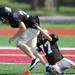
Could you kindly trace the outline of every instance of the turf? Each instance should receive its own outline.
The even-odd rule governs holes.
[[[65,36],[61,35],[63,36],[59,36],[59,42],[58,43],[59,47],[75,47],[75,36]]]
[[[41,27],[49,29],[50,28],[75,28],[75,23],[71,24],[69,23],[63,24],[59,24],[47,23],[40,23]],[[9,28],[7,27],[11,28],[10,27],[8,24],[4,24],[0,22],[0,26],[1,30],[3,28]]]
[[[15,41],[13,41],[10,45],[8,41],[11,36],[0,35],[0,46],[7,46],[7,47],[11,46],[15,46]]]
[[[44,28],[48,29],[51,28],[75,28],[75,23],[71,24],[67,23],[65,24],[59,24],[47,23],[41,23],[41,27]]]
[[[59,36],[59,40],[58,43],[59,47],[75,47],[75,36]],[[14,41],[10,44],[8,43],[8,39],[12,36],[8,36],[0,35],[0,46],[9,46],[7,47],[11,46],[15,47],[16,45],[15,41]]]
[[[19,74],[17,75],[21,74],[19,75],[23,74],[23,72],[29,68],[29,65],[23,64],[1,64],[0,67],[0,74],[17,74],[15,75]],[[40,73],[38,74],[43,73],[45,72],[45,69],[43,65],[38,65],[30,72],[34,74],[36,73]],[[39,69],[39,67],[40,67],[40,68]]]
[[[7,75],[5,74],[12,75],[10,74],[15,75],[23,75],[24,71],[28,69],[29,67],[29,65],[23,64],[10,64],[12,65],[8,64],[1,64],[0,67],[0,74],[2,74]],[[32,75],[38,75],[36,74],[42,75],[43,74],[44,75],[45,71],[45,67],[42,65],[40,64],[36,66],[31,72]],[[75,70],[73,69],[69,69],[65,70],[65,73],[75,73]]]

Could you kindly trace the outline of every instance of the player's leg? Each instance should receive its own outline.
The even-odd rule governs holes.
[[[32,45],[32,51],[36,57],[38,57],[43,64],[47,66],[49,64],[47,64],[45,59],[43,57],[36,49],[36,45],[37,41],[36,42],[37,38],[36,36],[32,41],[33,41],[35,42],[30,42],[33,44],[28,43],[31,45]],[[34,65],[30,67],[30,71],[31,70],[36,66]],[[33,64],[33,61],[32,62]],[[31,63],[31,65],[32,65],[32,64]]]
[[[22,43],[19,47],[22,51],[32,58],[32,62],[30,66],[31,67],[30,71],[39,61],[39,58],[36,58],[36,57],[32,52],[30,48],[25,44]]]
[[[20,49],[30,57],[33,59],[35,59],[35,56],[32,52],[30,48],[31,47],[29,47],[25,44],[23,43],[19,46],[18,46]]]
[[[52,74],[50,75],[58,75],[58,72],[54,70],[54,68],[50,65],[49,64],[46,58],[44,57],[43,59],[43,57],[40,53],[36,52],[36,56],[39,58],[40,58],[41,61],[46,68],[46,75],[48,74],[48,75]]]
[[[65,58],[65,61],[68,62],[69,66],[75,68],[75,62],[72,61],[72,60]]]
[[[51,67],[53,66],[49,64],[45,56],[44,55],[44,59],[38,52],[37,57],[39,57],[40,58],[43,64],[46,68],[46,75],[48,74],[49,75],[58,75],[57,71],[55,71],[53,67]]]
[[[43,52],[42,51],[43,56],[37,51],[34,45],[35,42],[32,42],[33,44],[32,43],[33,47],[32,45],[33,49],[32,50],[36,57],[40,58],[40,60],[46,68],[46,72],[51,72],[51,65],[50,67],[48,62],[49,61],[47,61],[45,56]],[[35,41],[36,38],[32,40],[33,41]]]
[[[47,58],[45,58],[43,53],[40,54],[40,53],[36,51],[35,54],[39,59],[40,57],[40,60],[42,64],[47,66],[47,62],[48,63],[46,59]],[[49,65],[48,64],[48,66],[49,66]]]
[[[53,66],[58,73],[63,73],[65,69],[72,68],[70,67],[75,66],[73,62],[73,61],[70,60],[66,58],[64,58],[58,62],[57,63],[57,64]]]
[[[30,42],[26,44],[28,44],[28,45],[31,49],[31,50],[36,57],[37,57],[36,53],[34,52],[36,52],[37,40],[37,36],[39,33],[39,31],[34,29],[31,29],[31,30],[33,33],[33,38],[27,42]],[[40,60],[39,58],[35,58],[37,59],[33,59],[30,66],[30,69],[31,71]]]
[[[53,65],[53,67],[55,70],[56,71],[60,74],[62,73],[61,69],[58,64],[54,64],[56,65]]]
[[[43,54],[44,53],[40,54],[40,53],[36,51],[35,53],[34,51],[35,56],[39,58],[42,64],[47,68],[49,67],[49,65],[46,59]]]
[[[31,47],[33,46],[29,45],[30,43],[31,42],[35,42],[31,40],[37,36],[37,33],[38,31],[34,29],[28,28],[30,29],[25,30],[27,31],[23,33],[22,36],[20,36],[17,40],[17,46],[25,53],[31,57],[34,61],[35,62],[36,62],[36,58],[32,51],[31,52]],[[37,40],[36,39],[36,41],[37,41]],[[35,64],[35,63],[34,62],[34,64]]]
[[[33,48],[32,50],[36,57],[38,57],[42,63],[46,68],[46,72],[51,72],[51,66],[50,68],[49,64],[46,59],[42,51],[42,54],[39,53],[36,49],[37,48]],[[29,70],[31,70],[37,65],[32,65],[34,66],[31,66]]]
[[[72,66],[75,67],[75,65],[74,62],[69,59],[65,58],[62,59],[61,62],[59,62],[59,65],[61,67],[62,70],[65,70],[66,68],[72,68]],[[63,66],[62,66],[63,63]],[[60,64],[61,63],[61,64]]]
[[[31,49],[28,45],[27,43],[29,43],[29,39],[30,41],[32,37],[33,39],[33,35],[31,31],[29,30],[31,29],[27,29],[21,36],[17,38],[17,46],[25,53],[31,57],[32,57],[33,60],[35,57],[31,50],[29,49]],[[31,32],[31,33],[30,34],[30,32]]]

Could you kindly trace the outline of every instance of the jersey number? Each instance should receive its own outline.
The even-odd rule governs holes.
[[[45,44],[40,46],[40,48],[42,49],[46,56],[46,54],[51,54],[52,53],[51,46],[50,46],[50,42],[47,41]],[[47,50],[47,51],[46,50]],[[45,52],[46,51],[46,52]]]

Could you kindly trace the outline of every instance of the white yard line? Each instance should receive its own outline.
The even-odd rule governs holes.
[[[16,50],[20,49],[16,47],[0,47],[0,49],[9,49],[7,50],[14,49],[12,50],[18,49]]]
[[[75,48],[70,48],[66,47],[68,48],[65,47],[63,48],[58,48],[61,50],[75,50]]]
[[[19,50],[19,48],[13,47],[0,47],[0,49],[6,49],[10,50],[11,49],[15,50]],[[63,50],[75,50],[75,48],[65,47],[61,47],[58,49]]]
[[[29,65],[31,63],[11,63],[1,62],[0,64],[28,64]]]

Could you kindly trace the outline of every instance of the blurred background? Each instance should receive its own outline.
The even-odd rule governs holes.
[[[19,8],[23,10],[28,12],[29,14],[43,16],[57,15],[59,14],[60,15],[74,15],[75,11],[75,0],[0,0],[0,4],[3,5],[9,6],[12,7]]]

